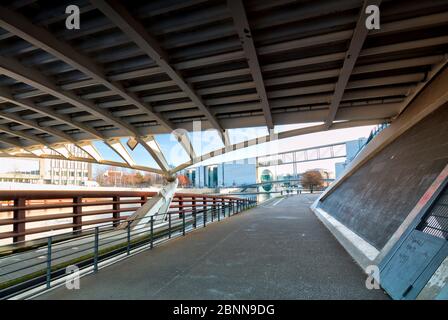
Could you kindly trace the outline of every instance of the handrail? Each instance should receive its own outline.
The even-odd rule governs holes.
[[[389,123],[385,122],[380,124],[379,124],[372,129],[367,139],[363,145],[359,148],[353,157],[353,159],[357,157],[360,152],[365,148],[370,141],[374,138],[383,130],[389,126]]]
[[[5,201],[17,198],[30,199],[36,200],[39,199],[49,199],[70,198],[78,196],[93,198],[99,198],[113,196],[134,197],[149,196],[153,196],[157,194],[157,192],[151,191],[139,191],[117,190],[2,190],[0,193],[0,201]],[[177,196],[190,197],[199,197],[203,194],[183,193],[176,193]],[[222,196],[218,196],[222,198],[231,198],[233,197]]]
[[[144,191],[110,190],[42,190],[5,190],[0,192],[0,200],[8,200],[16,198],[33,199],[50,199],[69,198],[77,196],[94,197],[99,198],[103,197],[107,197],[113,195],[129,197],[136,196],[153,196],[157,194],[157,192]]]
[[[150,198],[157,194],[156,192],[140,191],[114,191],[99,191],[77,190],[69,191],[63,190],[59,191],[27,190],[10,190],[0,192],[0,214],[13,216],[0,219],[0,226],[12,226],[12,231],[0,232],[0,239],[7,239],[12,238],[13,243],[24,242],[27,235],[33,235],[60,230],[71,229],[73,233],[80,234],[85,227],[105,223],[115,227],[133,213]],[[175,193],[170,208],[177,209],[181,213],[194,207],[205,206],[214,206],[218,204],[242,200],[238,197],[185,193]],[[44,221],[49,222],[45,226],[31,227],[27,224],[33,223],[34,225]],[[95,219],[82,220],[87,216],[99,216]],[[61,219],[72,219],[71,222],[67,221],[61,223]]]

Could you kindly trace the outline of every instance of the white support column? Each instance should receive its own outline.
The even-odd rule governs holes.
[[[68,149],[65,144],[55,144],[57,145],[52,145],[52,149],[57,151],[58,153],[63,155],[64,157],[68,159],[72,157],[73,156],[71,152]]]
[[[179,132],[179,130],[174,130],[172,133],[178,140],[179,143],[187,153],[191,160],[195,159],[196,158],[196,154],[191,141],[189,137],[188,136],[187,132]]]
[[[151,198],[128,219],[131,229],[134,230],[144,228],[151,220],[151,216],[156,216],[163,221],[168,211],[176,190],[178,183],[177,177],[174,181],[169,182],[162,187],[158,194]],[[123,223],[117,229],[124,229],[128,227],[128,223]]]
[[[107,145],[111,147],[129,166],[134,166],[137,164],[119,139],[110,139],[106,141]]]
[[[79,146],[80,148],[93,158],[96,162],[100,163],[104,160],[94,145],[90,142],[86,142],[84,143],[80,143]]]
[[[165,158],[157,142],[153,136],[147,136],[145,137],[137,138],[138,142],[147,150],[157,163],[161,169],[165,172],[168,172],[170,169],[168,163]]]

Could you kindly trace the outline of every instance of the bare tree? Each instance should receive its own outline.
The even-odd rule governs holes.
[[[318,189],[324,186],[324,180],[321,173],[319,171],[315,170],[309,170],[302,174],[301,180],[301,184],[303,188],[308,189],[313,193],[313,190]]]

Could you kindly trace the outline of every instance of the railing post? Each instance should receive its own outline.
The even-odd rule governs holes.
[[[211,208],[212,206],[211,215],[211,222],[215,221],[214,220],[215,211],[216,205],[216,198],[212,198],[212,204]]]
[[[225,203],[225,199],[223,198],[222,197],[221,201],[223,216],[225,219],[225,210],[226,208]]]
[[[120,196],[114,196],[113,199],[113,217],[114,221],[113,222],[113,226],[116,227],[120,224],[120,203]]]
[[[99,227],[95,227],[94,245],[94,272],[97,273],[98,271],[98,260],[99,242]]]
[[[52,252],[52,236],[49,236],[47,239],[47,261],[46,280],[46,288],[49,289],[51,285],[51,270]]]
[[[179,218],[180,218],[184,215],[183,208],[183,197],[181,196],[178,197],[179,214]]]
[[[222,199],[220,199],[220,200],[217,204],[218,207],[217,208],[218,221],[220,221],[220,218],[221,208],[219,208],[220,204],[222,207]]]
[[[127,255],[131,255],[130,254],[131,231],[130,225],[131,227],[131,221],[128,221],[127,228]]]
[[[155,217],[151,216],[150,223],[150,247],[152,250],[153,246],[153,235],[154,237],[153,230],[154,222],[154,218]]]
[[[15,234],[20,233],[21,233],[21,235],[17,235],[13,237],[13,242],[17,242],[24,241],[25,237],[24,233],[25,233],[26,224],[24,221],[26,217],[26,211],[24,208],[26,204],[26,200],[23,198],[16,198],[18,199],[14,199],[14,207],[20,209],[14,209],[13,217],[14,219],[13,230]],[[18,221],[22,221],[23,222],[16,222]]]
[[[186,222],[185,218],[185,214],[182,214],[182,225],[183,223],[182,228],[182,235],[185,236]]]
[[[171,239],[171,213],[168,213],[169,224],[168,227],[168,238]]]
[[[193,195],[191,203],[192,207],[193,223],[193,228],[196,228],[196,199]]]
[[[74,224],[73,231],[76,235],[77,234],[82,230],[82,205],[81,207],[82,201],[82,197],[78,196],[77,196],[73,198],[73,226]]]
[[[206,197],[203,197],[203,227],[206,227],[207,217],[207,206]]]

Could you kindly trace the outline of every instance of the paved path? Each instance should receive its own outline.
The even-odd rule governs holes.
[[[380,290],[367,290],[364,285],[366,276],[330,233],[308,208],[316,196],[306,194],[272,201],[268,204],[195,231],[184,237],[179,238],[101,270],[98,274],[81,277],[81,289],[72,291],[59,287],[37,298],[41,299],[385,299],[389,298]]]

